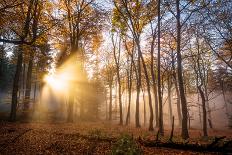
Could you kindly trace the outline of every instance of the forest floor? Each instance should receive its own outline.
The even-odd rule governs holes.
[[[2,121],[0,124],[0,154],[69,154],[111,154],[112,148],[115,142],[106,139],[109,137],[112,139],[116,139],[121,136],[119,135],[126,134],[132,135],[135,139],[139,137],[150,139],[155,139],[157,130],[150,132],[144,128],[138,128],[115,125],[110,125],[112,124],[102,122],[94,123],[75,123],[71,124],[67,123],[44,123],[40,122],[24,123],[20,122],[12,123]],[[146,147],[136,142],[140,149],[142,150],[143,154],[152,154],[150,155],[159,154],[219,154],[217,153],[201,152],[196,152],[181,150],[158,147]],[[218,136],[225,136],[228,138],[232,138],[232,130],[209,130],[209,138],[199,138],[201,131],[196,129],[191,129],[190,134],[191,138],[190,141],[198,141],[201,143],[208,143],[209,139]],[[180,133],[180,129],[175,129],[174,136],[175,134],[174,140],[179,138]],[[170,131],[165,129],[165,134],[168,137]]]

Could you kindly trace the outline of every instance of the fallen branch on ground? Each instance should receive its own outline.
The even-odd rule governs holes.
[[[33,129],[28,129],[26,130],[20,134],[18,135],[10,141],[6,143],[3,144],[0,148],[0,153],[5,149],[11,144],[13,143],[18,139],[24,135],[28,132],[32,130]],[[13,132],[13,130],[11,129],[9,129],[8,132]]]
[[[232,146],[232,140],[225,142],[224,141],[220,143],[222,145],[216,145],[222,140],[226,138],[224,137],[216,137],[214,141],[211,143],[207,145],[208,144],[190,143],[179,143],[171,141],[164,142],[151,140],[144,140],[140,138],[137,141],[142,145],[146,147],[162,147],[181,150],[186,150],[200,152],[213,152],[228,153],[228,152],[232,153],[232,149],[231,144]]]

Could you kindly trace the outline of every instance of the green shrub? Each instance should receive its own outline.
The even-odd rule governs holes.
[[[141,148],[137,145],[132,136],[127,135],[123,135],[121,136],[120,136],[116,143],[113,145],[112,150],[112,155],[141,155],[142,153],[142,152]]]

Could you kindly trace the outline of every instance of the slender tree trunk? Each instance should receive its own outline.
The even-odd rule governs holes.
[[[108,100],[107,96],[108,98],[108,93],[106,89],[105,90],[105,109],[106,107],[105,111],[106,117],[106,122],[108,119]]]
[[[122,125],[123,125],[123,121],[122,110],[122,100],[121,96],[122,98],[121,87],[121,83],[119,79],[118,83],[119,85],[118,86],[118,90],[119,104],[119,108],[120,120],[119,124]]]
[[[22,94],[25,95],[25,75],[26,69],[26,65],[27,64],[23,63],[23,67],[22,80]]]
[[[68,103],[67,114],[68,112],[67,118],[67,122],[70,123],[74,122],[74,103],[75,97],[73,92],[75,91],[75,87],[71,85],[70,86],[68,90]],[[82,92],[79,94],[77,95],[80,95],[81,98],[80,103],[80,119],[83,119],[84,117],[84,110],[83,103],[84,105],[83,100],[83,94]],[[74,51],[74,52],[72,52],[73,55],[74,53],[75,55],[75,50],[70,50],[73,51]],[[82,75],[83,75],[83,72],[79,73]],[[78,87],[81,89],[81,86]]]
[[[205,84],[204,87],[205,93],[204,91],[205,95],[205,102],[207,109],[207,115],[210,129],[211,128],[213,128],[212,122],[211,109],[209,105],[209,103],[208,99],[209,101],[208,96],[207,86]]]
[[[205,96],[201,88],[201,86],[198,86],[198,89],[202,100],[202,104],[203,116],[203,132],[204,136],[208,136],[207,131],[207,114],[206,107]]]
[[[122,108],[122,100],[121,96],[122,98],[121,87],[121,83],[119,75],[120,77],[119,72],[118,70],[118,85],[119,83],[118,88],[118,92],[119,96],[118,94],[119,98],[119,103],[120,117],[120,125],[123,125],[123,121]]]
[[[73,121],[74,107],[74,95],[71,93],[69,93],[69,97],[68,108],[68,112],[67,121],[68,123],[72,123],[74,120]]]
[[[158,107],[158,103],[157,88],[157,84],[154,68],[154,48],[155,38],[155,34],[151,34],[153,35],[153,40],[151,44],[151,64],[150,69],[151,67],[151,74],[153,83],[152,87],[153,85],[153,93],[155,101],[154,104],[155,121],[156,127],[157,129],[159,126],[159,118]]]
[[[146,125],[146,105],[145,92],[142,90],[143,97],[144,107],[143,106],[144,110],[144,128]]]
[[[174,126],[175,120],[173,115],[171,125],[171,132],[169,140],[170,141],[172,142],[172,140],[174,132]]]
[[[119,67],[120,60],[120,56],[121,52],[120,54],[121,39],[119,40],[119,44],[118,57],[116,54],[116,43],[113,42],[114,45],[114,49],[113,50],[114,54],[114,58],[116,66],[117,72],[116,70],[117,76],[118,86],[118,90],[119,104],[120,120],[119,124],[122,125],[123,125],[123,121],[122,108],[122,100],[121,96],[122,97],[121,89],[121,85],[120,70],[120,65]],[[113,41],[113,37],[112,40]]]
[[[223,97],[225,108],[226,112],[225,110],[226,114],[226,115],[229,119],[229,112],[228,105],[226,100],[226,96],[225,93],[226,95],[224,85],[224,81],[225,80],[221,79],[220,84]]]
[[[168,80],[168,96],[169,110],[170,124],[171,126],[172,124],[173,115],[172,112],[172,101],[171,103],[172,98],[172,94],[171,90],[172,86],[171,78],[169,75]]]
[[[127,126],[130,122],[130,115],[131,101],[132,87],[132,73],[133,75],[132,71],[133,67],[132,66],[133,63],[131,62],[129,74],[128,79],[128,101],[129,99],[128,103],[128,107],[126,120],[126,124]]]
[[[30,55],[30,60],[29,60],[27,73],[26,86],[25,96],[24,105],[24,110],[28,110],[29,108],[30,102],[31,86],[32,73],[33,63],[33,57],[34,57],[32,53]]]
[[[160,12],[160,7],[161,3],[160,0],[158,0],[158,51],[157,55],[158,53],[157,60],[158,58],[157,71],[158,71],[157,76],[158,80],[157,78],[158,86],[158,94],[159,110],[159,131],[162,136],[164,135],[163,120],[163,107],[162,103],[161,88],[161,71],[160,71],[161,69],[160,58],[161,60],[160,56],[160,52],[161,48],[160,43],[160,24],[161,26],[160,21],[161,21]]]
[[[174,54],[172,51],[172,62],[173,76],[176,93],[177,101],[177,110],[179,126],[181,127],[182,125],[182,118],[181,111],[180,96],[178,86],[176,70],[174,62]]]
[[[203,75],[205,80],[203,82],[204,89],[205,99],[207,110],[207,115],[210,128],[213,127],[212,124],[211,109],[209,105],[208,92],[207,86],[208,82],[208,71],[205,67],[205,65],[206,64],[202,63],[203,71]]]
[[[180,97],[180,93],[179,92],[177,80],[174,81],[176,91],[177,101],[177,109],[179,124],[179,126],[182,126],[182,119],[181,108]]]
[[[11,108],[10,117],[10,121],[16,121],[16,115],[18,100],[18,94],[19,84],[19,80],[20,74],[22,70],[23,53],[23,51],[22,47],[23,46],[19,45],[19,48],[17,60],[16,72],[15,72],[13,84],[12,99]]]
[[[141,83],[141,64],[140,60],[141,61],[139,56],[138,55],[137,65],[137,67],[135,62],[134,59],[134,49],[131,55],[128,51],[128,55],[129,53],[131,57],[131,81],[130,79],[131,85],[131,95],[132,93],[132,84],[133,84],[132,80],[133,72],[133,67],[134,69],[136,81],[136,103],[135,107],[136,105],[135,114],[135,124],[137,128],[142,126],[140,126],[139,111],[139,103],[140,99]],[[134,47],[134,41],[133,43],[133,49]],[[129,114],[131,113],[128,114],[130,120],[130,116]]]
[[[199,112],[199,117],[200,125],[202,128],[202,120],[201,111],[201,107],[199,103],[199,93],[198,86],[197,89],[197,100],[198,102],[197,102],[199,105],[199,110],[198,108]],[[197,75],[196,81],[197,85],[199,83],[198,78],[198,77]],[[197,74],[197,73],[195,70],[196,74]]]
[[[139,104],[140,96],[141,82],[141,67],[140,60],[140,56],[138,56],[138,75],[136,75],[137,77],[137,84],[136,88],[137,92],[136,97],[136,106],[135,119],[136,127],[140,127],[140,123],[139,116],[140,115],[139,112]]]
[[[205,86],[205,73],[204,75],[205,69],[203,64],[200,65],[201,55],[203,53],[200,53],[200,46],[198,38],[198,34],[196,38],[197,48],[197,59],[194,63],[193,66],[196,76],[196,82],[198,93],[200,94],[202,103],[203,120],[203,135],[206,136],[207,136],[207,115],[206,104],[206,100],[205,95],[202,89],[204,88],[201,88]],[[192,53],[192,57],[194,61],[194,57]],[[203,69],[203,74],[202,72]]]
[[[33,106],[33,112],[35,110],[36,104],[36,100],[37,86],[37,82],[35,82],[34,85],[34,92],[33,101],[34,99],[33,103],[34,101]]]
[[[109,119],[111,122],[112,118],[112,83],[110,83],[109,87],[110,91],[110,95],[109,108]]]
[[[221,89],[223,97],[225,108],[226,117],[227,117],[228,121],[228,125],[231,129],[232,125],[232,116],[229,112],[228,104],[226,98],[226,91],[224,87],[224,79],[222,78],[220,82]]]
[[[152,42],[151,53],[151,74],[153,83],[152,87],[153,85],[153,93],[155,101],[154,103],[155,111],[154,110],[155,116],[155,120],[156,128],[160,127],[159,126],[159,121],[158,106],[158,101],[157,90],[157,86],[156,77],[154,71],[154,54],[153,56],[154,52],[154,42]]]
[[[153,117],[154,117],[153,113],[152,102],[151,93],[150,86],[150,82],[148,74],[147,69],[143,56],[140,45],[139,39],[137,38],[136,42],[137,44],[139,57],[141,58],[142,63],[144,71],[146,82],[147,87],[148,99],[149,106],[150,112],[149,125],[149,129],[150,131],[154,130],[153,123]]]
[[[153,90],[155,102],[155,108],[156,122],[156,128],[160,127],[159,126],[159,117],[158,104],[157,88],[156,82],[153,86]]]
[[[130,116],[131,102],[131,92],[130,90],[129,95],[128,107],[126,120],[126,124],[127,126],[130,122]]]
[[[118,117],[117,114],[118,116],[118,88],[117,79],[115,82],[115,101],[114,99],[115,104],[114,102],[115,108],[115,119],[119,118]]]
[[[177,21],[177,69],[178,77],[179,89],[181,102],[182,108],[182,116],[183,114],[182,121],[182,134],[181,134],[183,139],[185,139],[189,138],[188,128],[187,124],[188,124],[187,105],[185,94],[184,87],[182,71],[182,64],[181,51],[180,47],[181,43],[181,32],[180,15],[180,10],[179,6],[180,4],[179,0],[176,0],[176,9],[177,13],[176,17]]]

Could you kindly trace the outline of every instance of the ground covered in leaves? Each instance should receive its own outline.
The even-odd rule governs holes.
[[[150,132],[143,128],[137,129],[133,127],[129,127],[114,125],[107,123],[100,122],[96,123],[75,123],[71,124],[63,123],[26,123],[18,122],[16,123],[0,122],[0,154],[84,154],[88,155],[97,154],[120,154],[120,151],[126,150],[131,153],[150,154],[219,154],[217,153],[201,152],[196,152],[157,147],[146,147],[140,144],[136,141],[139,137],[145,139],[155,139],[157,131]],[[225,136],[228,138],[232,138],[232,131],[228,130],[210,130],[209,132],[210,138],[201,138],[200,130],[193,129],[189,131],[191,136],[190,142],[209,143],[216,136]],[[180,133],[180,129],[175,129],[174,135],[177,135],[172,139],[175,141],[182,141],[179,137]],[[168,136],[170,131],[166,130],[164,134]],[[163,140],[165,140],[164,136]]]

